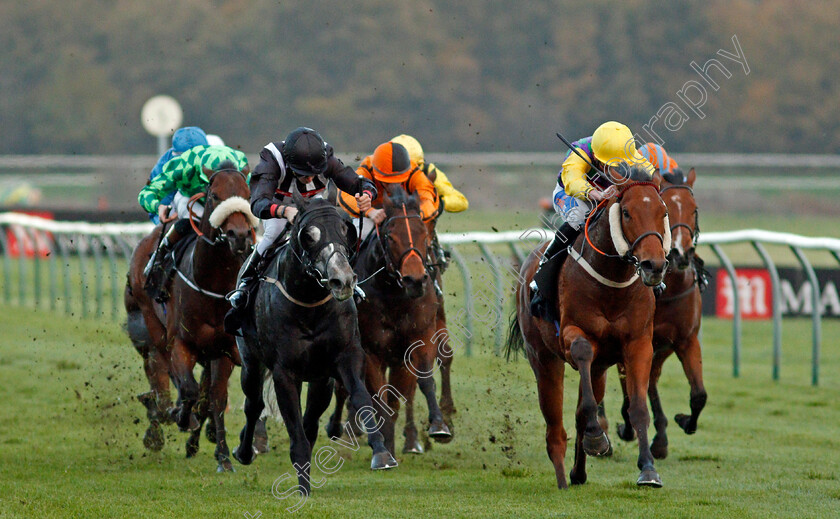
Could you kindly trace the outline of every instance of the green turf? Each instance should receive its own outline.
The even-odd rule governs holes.
[[[346,461],[339,471],[328,476],[296,516],[303,517],[683,517],[835,517],[840,506],[839,431],[840,352],[836,346],[840,323],[825,322],[821,387],[809,386],[809,321],[786,320],[782,381],[770,381],[770,329],[767,323],[745,323],[745,341],[741,379],[731,378],[730,322],[708,319],[704,325],[704,363],[709,400],[696,435],[688,437],[671,424],[670,458],[656,463],[666,487],[659,490],[636,487],[636,445],[617,443],[613,459],[589,459],[587,485],[559,492],[543,444],[544,424],[537,408],[534,379],[525,361],[508,363],[489,354],[486,331],[472,358],[456,357],[453,380],[456,403],[456,438],[450,445],[436,445],[423,457],[402,457],[400,467],[382,474],[368,471],[369,450],[339,449]],[[0,306],[0,402],[0,517],[240,517],[261,512],[263,517],[283,517],[290,503],[271,496],[272,481],[291,471],[286,434],[275,424],[269,425],[273,451],[233,474],[216,474],[210,446],[205,441],[197,458],[184,460],[184,436],[169,428],[166,447],[158,454],[143,450],[144,411],[133,396],[145,389],[140,361],[117,324],[65,318],[48,312]],[[667,363],[660,390],[668,417],[688,409],[688,388],[676,362]],[[243,422],[237,370],[234,374],[227,422],[231,447],[239,444],[236,435]],[[572,425],[578,375],[568,369],[565,418]],[[615,423],[620,402],[615,377],[611,375],[607,395],[608,414]]]

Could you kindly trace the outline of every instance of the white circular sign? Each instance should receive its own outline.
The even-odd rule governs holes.
[[[145,103],[141,111],[141,121],[146,131],[152,135],[160,137],[172,135],[176,129],[180,126],[183,119],[183,113],[181,107],[177,101],[170,96],[164,95],[159,95],[151,98]]]

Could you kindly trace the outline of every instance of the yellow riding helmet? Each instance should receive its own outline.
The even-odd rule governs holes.
[[[646,168],[647,160],[637,151],[633,134],[627,126],[615,121],[608,121],[597,128],[593,135],[591,144],[593,153],[598,161],[611,166],[616,165],[619,161],[624,161],[632,165],[638,165]]]
[[[408,152],[411,161],[421,166],[424,164],[424,153],[422,147],[417,139],[409,135],[402,134],[391,139],[390,141],[402,145]]]

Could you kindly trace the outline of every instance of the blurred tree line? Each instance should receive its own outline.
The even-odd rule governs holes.
[[[185,109],[185,124],[196,124],[251,153],[300,124],[315,127],[341,151],[370,151],[380,142],[400,132],[414,133],[431,151],[547,151],[561,148],[554,134],[558,129],[571,138],[589,135],[603,120],[618,119],[638,133],[667,101],[677,103],[689,117],[677,132],[657,127],[668,148],[681,151],[777,151],[835,153],[840,152],[840,53],[836,44],[840,12],[836,1],[790,2],[783,0],[686,1],[536,0],[515,3],[484,0],[347,1],[187,0],[79,0],[58,4],[51,0],[26,0],[0,3],[0,153],[149,153],[155,142],[138,122],[141,105],[159,92],[175,96]],[[726,66],[732,77],[711,70],[720,90],[709,89],[701,120],[676,95],[686,82],[700,79],[689,63],[703,64],[714,57]],[[732,35],[737,35],[751,72],[715,53],[721,49],[734,54]]]

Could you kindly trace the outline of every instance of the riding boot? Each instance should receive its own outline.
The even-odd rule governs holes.
[[[148,295],[156,301],[162,303],[168,299],[169,295],[165,286],[170,273],[174,266],[174,259],[172,251],[176,243],[180,240],[183,235],[183,224],[180,222],[185,222],[189,225],[189,220],[178,220],[169,230],[162,240],[158,248],[152,255],[144,271],[146,275],[146,279],[144,287]]]
[[[231,304],[233,308],[238,310],[243,309],[248,305],[250,297],[250,293],[255,281],[261,270],[262,256],[256,249],[248,258],[240,279],[240,281],[235,290],[228,294],[226,297]]]
[[[530,287],[535,292],[531,300],[530,309],[532,315],[551,321],[556,320],[555,305],[557,294],[557,282],[559,274],[565,259],[568,254],[568,249],[580,233],[580,229],[576,229],[571,225],[566,223],[557,230],[552,241],[546,249],[541,260]]]
[[[250,303],[250,296],[251,292],[255,286],[263,267],[263,261],[264,257],[255,249],[247,260],[239,282],[236,288],[225,297],[231,303],[232,307],[226,314],[224,320],[225,331],[231,335],[242,336],[242,326],[246,311]]]
[[[695,278],[701,293],[705,290],[709,282],[710,273],[704,266],[704,261],[695,253],[692,260],[693,267],[695,271]]]

